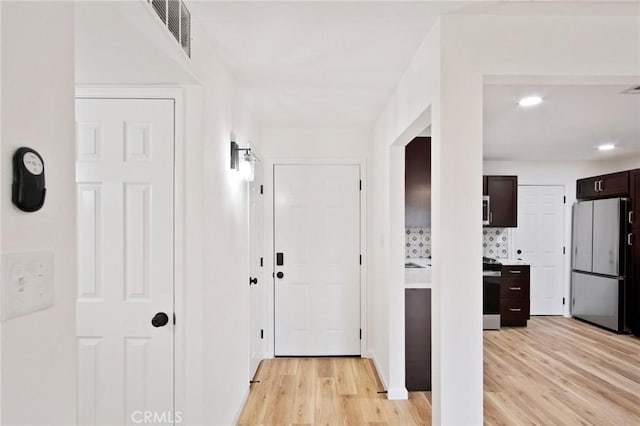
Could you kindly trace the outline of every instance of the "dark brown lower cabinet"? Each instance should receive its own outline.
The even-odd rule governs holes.
[[[405,289],[405,358],[406,387],[408,391],[431,391],[431,289]]]
[[[500,304],[501,310],[501,326],[527,326],[527,322],[530,317],[530,266],[521,265],[515,266],[502,265],[500,284],[501,288],[500,292],[501,296]]]

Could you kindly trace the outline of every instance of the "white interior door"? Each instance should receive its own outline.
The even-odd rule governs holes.
[[[275,315],[275,356],[360,355],[360,174],[359,165],[275,165],[274,170],[274,227]]]
[[[250,188],[250,272],[251,276],[250,295],[250,377],[254,376],[260,361],[264,356],[264,334],[265,320],[266,284],[263,273],[264,267],[264,206],[262,190],[263,184],[263,168],[261,162],[255,162],[255,179]]]
[[[521,185],[518,189],[518,225],[514,234],[515,249],[521,251],[520,257],[531,264],[530,298],[532,315],[563,315],[563,257],[564,235],[564,186],[535,186]]]
[[[174,194],[174,104],[173,100],[129,99],[77,99],[76,104],[77,140],[76,175],[77,187],[78,253],[77,325],[78,347],[78,425],[119,425],[140,424],[146,415],[156,424],[172,424],[174,405],[174,334],[173,315],[174,293]]]

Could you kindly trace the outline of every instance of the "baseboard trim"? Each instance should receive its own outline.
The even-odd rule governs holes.
[[[387,394],[387,398],[390,400],[407,400],[408,398],[408,391],[404,388],[396,388],[394,389],[389,389]]]
[[[367,358],[371,359],[376,370],[376,374],[382,384],[384,388],[384,390],[388,390],[388,387],[387,382],[385,378],[381,373],[381,369],[375,355],[372,351],[368,351],[367,356]]]

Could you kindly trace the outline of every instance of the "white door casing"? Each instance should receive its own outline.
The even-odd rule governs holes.
[[[540,186],[520,185],[518,189],[518,226],[514,231],[514,249],[523,251],[517,256],[531,264],[530,290],[531,310],[531,315],[562,315],[564,311],[563,301],[564,229],[564,186]]]
[[[78,235],[78,295],[77,302],[78,368],[78,424],[134,424],[147,412],[154,413],[156,424],[172,424],[174,415],[174,327],[172,319],[174,308],[174,101],[170,99],[76,99],[77,138],[76,166]],[[162,311],[170,318],[165,326],[155,328],[151,323],[152,318]]]
[[[360,167],[356,165],[274,165],[274,307],[274,352],[276,356],[351,355],[360,355]],[[283,265],[277,265],[277,253],[283,253]]]
[[[264,340],[266,292],[267,287],[263,272],[264,268],[264,196],[262,192],[263,184],[263,167],[261,162],[255,162],[255,179],[250,186],[250,228],[249,232],[250,262],[249,270],[251,277],[258,281],[250,285],[250,367],[250,377],[254,376],[260,361],[264,358],[265,350]]]

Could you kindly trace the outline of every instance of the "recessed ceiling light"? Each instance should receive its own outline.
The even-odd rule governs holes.
[[[534,106],[539,104],[542,102],[542,98],[539,96],[531,96],[523,98],[517,103],[521,106],[524,107]]]
[[[615,144],[607,143],[609,144],[604,144],[597,146],[598,150],[603,151],[608,151],[612,150],[616,148],[616,146]]]

